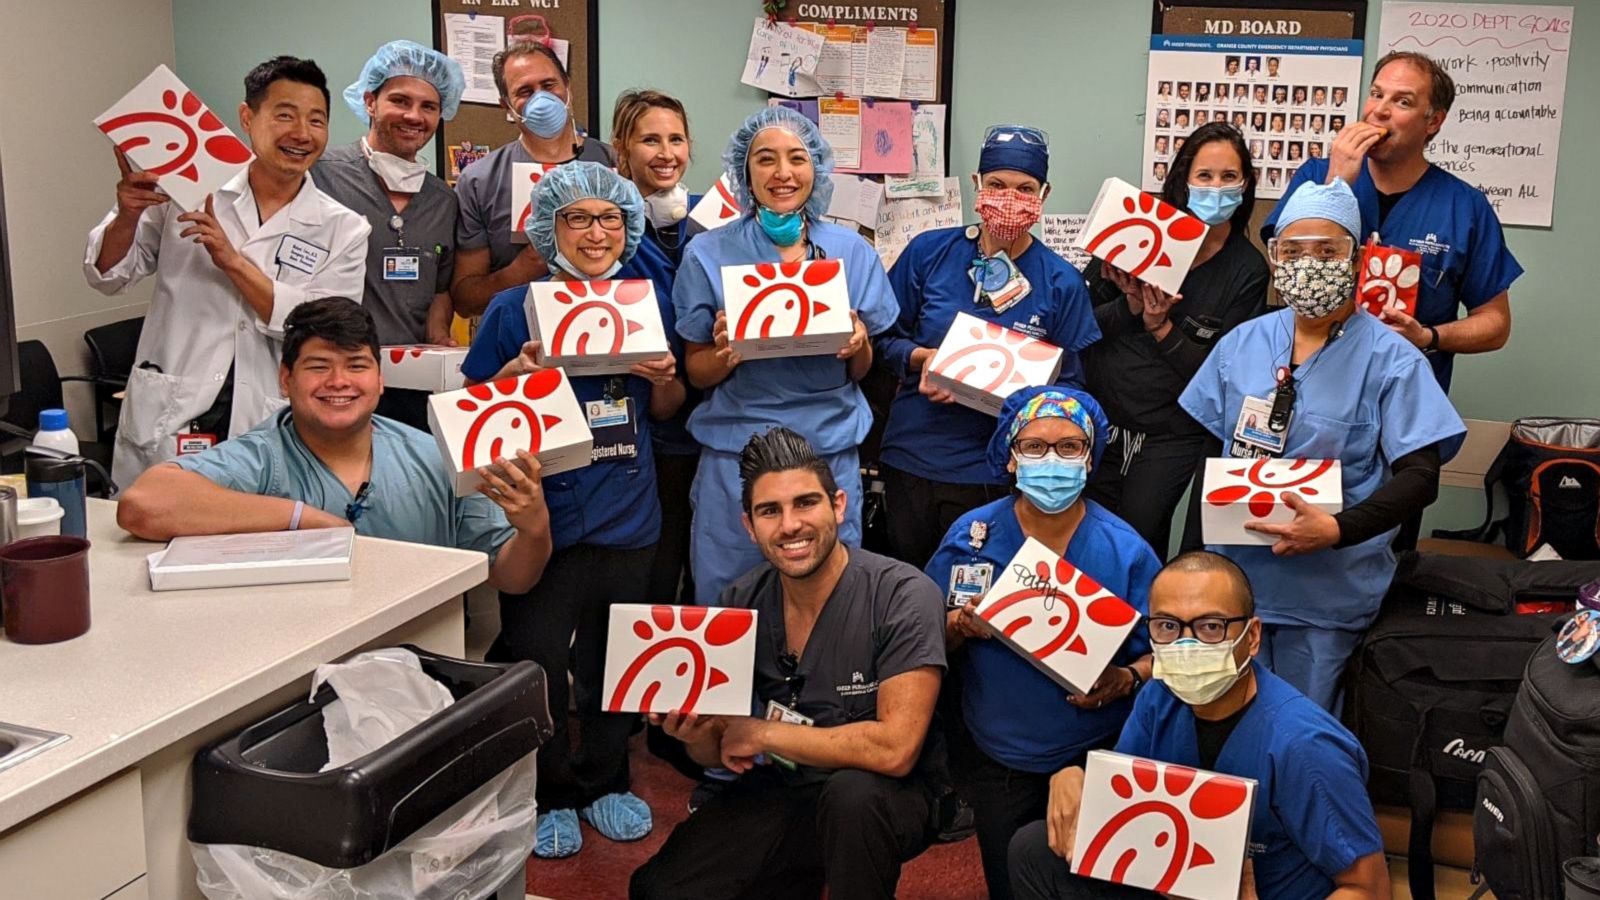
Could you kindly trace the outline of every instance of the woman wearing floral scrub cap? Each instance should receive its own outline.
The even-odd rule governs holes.
[[[1337,459],[1342,469],[1343,511],[1332,515],[1287,492],[1279,497],[1295,514],[1287,524],[1250,523],[1245,527],[1276,540],[1269,546],[1207,546],[1239,563],[1253,583],[1264,628],[1259,660],[1324,708],[1337,713],[1341,671],[1376,614],[1396,568],[1390,541],[1401,522],[1436,499],[1440,466],[1459,449],[1466,428],[1432,375],[1423,353],[1356,304],[1355,255],[1361,226],[1358,202],[1343,179],[1326,184],[1305,183],[1285,202],[1268,248],[1276,289],[1288,307],[1244,323],[1222,339],[1181,396],[1180,405],[1221,442],[1226,458]],[[1241,427],[1251,413],[1267,415],[1267,429]]]

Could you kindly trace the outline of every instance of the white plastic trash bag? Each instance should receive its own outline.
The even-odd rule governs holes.
[[[417,655],[400,647],[363,652],[342,663],[318,665],[311,686],[311,697],[325,681],[338,696],[322,710],[329,757],[322,771],[337,768],[376,750],[453,704],[453,696],[443,684],[424,673]]]
[[[327,868],[286,853],[236,845],[190,845],[198,870],[197,885],[209,900],[466,900],[487,897],[523,870],[535,840],[535,756],[530,753],[400,843],[366,865],[350,869]]]

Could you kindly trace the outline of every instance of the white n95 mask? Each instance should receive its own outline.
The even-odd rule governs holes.
[[[1215,644],[1205,644],[1193,638],[1183,638],[1170,644],[1152,644],[1153,660],[1152,678],[1163,682],[1181,701],[1193,707],[1208,704],[1225,694],[1238,680],[1249,663],[1236,664],[1232,652],[1248,632],[1248,628],[1233,641]]]
[[[363,137],[362,147],[370,168],[375,172],[390,190],[399,193],[415,194],[421,190],[428,170],[426,162],[420,159],[414,160],[407,160],[395,155],[371,149]]]

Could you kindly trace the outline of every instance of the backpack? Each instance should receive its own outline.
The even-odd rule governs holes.
[[[1513,553],[1525,558],[1547,543],[1565,560],[1600,560],[1600,419],[1522,418],[1513,423],[1507,441],[1485,475],[1486,515],[1482,526],[1466,531],[1436,531],[1434,536],[1490,542],[1500,538]],[[1494,489],[1497,484],[1504,486],[1508,501],[1507,516],[1494,520]]]
[[[1564,663],[1556,655],[1554,634],[1541,644],[1527,664],[1525,679],[1510,712],[1502,745],[1490,749],[1478,778],[1478,793],[1473,815],[1475,867],[1499,900],[1540,900],[1562,896],[1562,863],[1571,857],[1593,855],[1600,826],[1600,669],[1593,660],[1575,665]]]
[[[1365,747],[1369,762],[1369,792],[1375,802],[1409,807],[1411,814],[1409,845],[1411,892],[1416,900],[1433,900],[1432,832],[1438,809],[1474,809],[1478,774],[1490,748],[1499,744],[1528,659],[1565,612],[1570,612],[1579,587],[1600,576],[1600,564],[1563,561],[1539,562],[1462,557],[1428,553],[1404,553],[1379,615],[1352,659],[1346,682],[1345,722]],[[1518,612],[1519,607],[1536,610],[1559,609],[1563,612]]]

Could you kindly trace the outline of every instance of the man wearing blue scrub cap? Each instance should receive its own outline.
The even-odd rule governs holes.
[[[458,206],[454,194],[418,153],[432,141],[440,122],[454,117],[465,85],[460,65],[439,51],[399,39],[381,46],[364,66],[358,78],[342,92],[348,107],[369,129],[358,141],[328,150],[311,171],[316,185],[335,200],[366,218],[371,228],[362,303],[374,316],[381,344],[454,344],[449,334],[453,311],[448,291],[452,274]],[[383,393],[377,414],[426,430],[426,392],[390,388]]]

